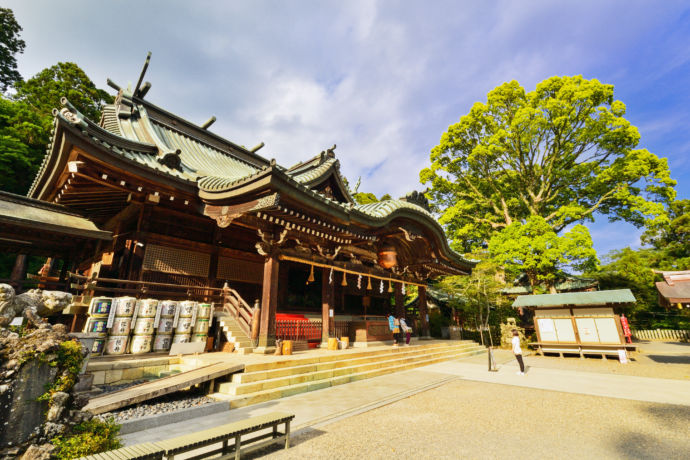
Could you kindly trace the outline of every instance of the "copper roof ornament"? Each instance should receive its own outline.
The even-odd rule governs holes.
[[[378,264],[382,267],[386,269],[391,269],[397,265],[397,252],[395,247],[390,243],[384,243],[380,248],[378,252]]]

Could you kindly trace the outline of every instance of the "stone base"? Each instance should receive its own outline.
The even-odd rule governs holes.
[[[256,347],[253,351],[253,353],[262,354],[274,354],[276,350],[276,346],[268,346],[264,347]]]

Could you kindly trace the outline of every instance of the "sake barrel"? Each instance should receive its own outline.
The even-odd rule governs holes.
[[[111,335],[106,339],[105,346],[105,354],[110,355],[120,355],[125,353],[128,341],[129,335]]]
[[[151,317],[151,318],[155,317],[158,304],[158,300],[154,299],[145,299],[138,301],[139,308],[137,317]]]
[[[134,335],[149,335],[153,333],[154,329],[154,322],[155,318],[145,317],[140,317],[142,318],[137,318],[136,322],[134,326]]]
[[[208,303],[199,303],[197,309],[197,318],[201,318],[206,319],[210,318],[211,313],[212,309],[212,305]]]
[[[105,297],[96,297],[91,300],[90,307],[89,311],[91,315],[109,315],[113,300],[113,298]]]
[[[115,317],[131,317],[134,312],[136,304],[136,299],[133,297],[118,297],[113,300],[112,308],[115,308]]]
[[[180,311],[179,316],[181,318],[191,318],[195,309],[197,305],[195,301],[184,301],[179,303],[179,307]]]
[[[349,348],[349,337],[341,337],[340,340],[340,346],[342,349],[346,349]]]
[[[153,344],[153,352],[160,351],[166,351],[170,349],[172,342],[173,336],[168,334],[157,334],[154,339]]]
[[[173,336],[172,344],[173,343],[189,343],[190,341],[190,334],[177,334]]]
[[[115,336],[126,336],[130,334],[131,328],[132,317],[118,317],[116,316],[113,320],[112,326],[110,330],[110,335]]]
[[[108,317],[96,317],[92,316],[88,318],[84,331],[84,332],[91,333],[106,333],[107,329],[106,329]]]
[[[101,355],[104,349],[105,341],[106,343],[106,338],[105,334],[103,334],[95,339],[91,348],[91,354],[94,355]]]
[[[337,338],[329,338],[328,341],[328,350],[337,350],[338,348],[338,342]]]
[[[208,334],[195,334],[191,336],[191,342],[206,342],[208,336],[206,335]]]
[[[174,329],[174,319],[172,318],[160,318],[160,321],[158,325],[157,332],[159,334],[172,334]]]
[[[193,324],[192,319],[193,318],[182,318],[182,317],[178,319],[178,323],[176,328],[175,331],[176,334],[188,334],[191,332]]]
[[[282,354],[285,355],[290,355],[292,354],[293,346],[293,341],[291,340],[283,340],[282,343]]]
[[[136,335],[132,336],[130,350],[131,354],[141,354],[150,352],[153,339],[153,335]]]
[[[207,334],[209,330],[209,320],[207,319],[197,319],[197,320],[194,327],[194,332],[197,334]]]
[[[175,316],[175,312],[178,306],[178,302],[169,300],[160,302],[160,310],[161,308],[160,317],[163,318],[172,318]]]

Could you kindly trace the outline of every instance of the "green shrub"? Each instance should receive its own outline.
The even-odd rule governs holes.
[[[110,419],[105,422],[95,418],[74,426],[69,436],[64,437],[62,436],[54,438],[51,443],[56,447],[52,455],[61,460],[69,460],[110,450],[116,449],[122,446],[118,436],[120,426]]]
[[[451,324],[451,320],[442,314],[437,310],[431,310],[429,313],[429,323],[430,335],[433,337],[439,338],[442,336],[441,329],[443,327],[447,327]]]

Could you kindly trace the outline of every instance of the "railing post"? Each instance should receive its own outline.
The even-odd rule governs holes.
[[[260,300],[256,299],[252,310],[251,337],[252,345],[256,347],[258,343],[259,336],[260,330],[260,317],[261,309],[259,305],[259,301]]]

